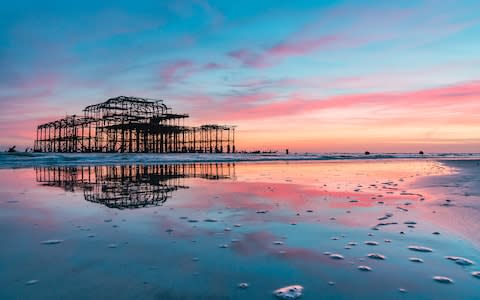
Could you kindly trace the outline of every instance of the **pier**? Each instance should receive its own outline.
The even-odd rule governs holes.
[[[190,115],[173,113],[171,108],[165,105],[163,100],[133,97],[119,96],[98,104],[87,106],[83,111],[83,115],[69,115],[61,119],[42,124],[37,127],[34,151],[39,152],[115,152],[146,153],[180,153],[184,152],[199,153],[235,153],[235,126],[228,125],[208,124],[194,127],[185,125],[185,121]]]

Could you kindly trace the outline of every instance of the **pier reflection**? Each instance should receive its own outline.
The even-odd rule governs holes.
[[[36,180],[42,186],[58,187],[70,192],[83,192],[85,200],[102,204],[111,208],[128,209],[161,205],[169,199],[176,190],[189,188],[185,183],[185,178],[201,178],[211,180],[231,179],[235,178],[235,163],[214,163],[204,164],[147,165],[101,166],[71,167],[67,166],[41,167],[35,168]]]

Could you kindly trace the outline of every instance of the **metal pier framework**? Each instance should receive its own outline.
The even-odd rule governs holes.
[[[58,120],[39,125],[37,129],[34,150],[38,152],[131,152],[154,153],[174,153],[185,152],[208,153],[235,153],[235,126],[209,124],[196,127],[184,125],[184,120],[190,116],[186,114],[176,114],[160,100],[134,97],[119,96],[108,100],[103,103],[87,106],[83,111],[83,116],[70,115]]]

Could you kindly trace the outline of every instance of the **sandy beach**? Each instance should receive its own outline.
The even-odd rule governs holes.
[[[479,218],[480,214],[480,160],[436,159],[374,159],[376,160],[276,161],[136,165],[42,166],[0,170],[0,233],[2,240],[0,251],[0,299],[93,299],[106,298],[129,299],[274,299],[273,290],[290,285],[302,285],[304,299],[478,299],[480,279],[474,276],[480,262]]]

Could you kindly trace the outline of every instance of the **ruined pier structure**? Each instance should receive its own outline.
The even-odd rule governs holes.
[[[64,118],[40,125],[37,128],[34,150],[38,152],[131,152],[154,153],[174,153],[185,152],[208,153],[235,153],[235,126],[209,124],[196,127],[185,126],[184,122],[189,116],[185,114],[176,114],[160,100],[133,97],[119,96],[108,100],[103,103],[87,106],[83,111],[83,115],[69,115]]]

